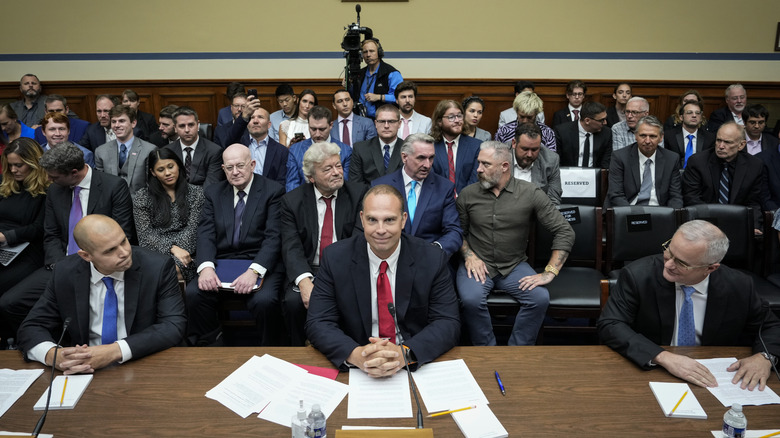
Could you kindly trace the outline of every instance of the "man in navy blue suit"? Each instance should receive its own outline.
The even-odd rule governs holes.
[[[413,134],[408,136],[401,148],[401,158],[404,166],[397,171],[374,180],[372,185],[388,184],[406,196],[405,210],[409,216],[403,230],[408,234],[418,237],[443,249],[449,257],[462,246],[462,233],[457,210],[455,206],[454,185],[447,179],[431,172],[435,154],[434,141],[432,137],[426,134]]]
[[[461,135],[464,120],[463,109],[460,103],[453,100],[442,100],[437,105],[433,113],[431,135],[435,141],[435,149],[434,172],[450,180],[455,186],[458,193],[467,186],[477,181],[478,158],[480,145],[480,141],[468,136]]]
[[[333,107],[338,114],[336,122],[331,130],[331,138],[353,147],[356,143],[364,141],[377,136],[377,131],[371,119],[357,115],[353,113],[354,102],[349,92],[344,89],[338,89],[333,96]]]

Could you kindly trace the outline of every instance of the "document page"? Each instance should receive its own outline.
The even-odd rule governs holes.
[[[43,369],[18,370],[4,369],[0,369],[0,417],[17,401],[43,372]]]
[[[725,407],[729,407],[734,403],[739,403],[744,406],[751,405],[780,404],[780,398],[768,385],[763,391],[759,391],[757,388],[752,391],[740,388],[741,381],[734,385],[731,382],[736,372],[725,371],[731,364],[737,361],[737,358],[727,358],[701,359],[697,361],[707,367],[717,380],[718,386],[714,388],[707,388]]]
[[[477,408],[453,413],[451,415],[461,431],[466,438],[501,438],[508,437],[508,433],[492,411],[487,405],[479,405]]]
[[[468,367],[462,359],[430,363],[423,366],[413,373],[415,383],[429,413],[456,409],[476,405],[487,405],[489,402],[474,378]]]
[[[94,374],[83,374],[79,375],[74,375],[66,376],[62,375],[55,377],[52,386],[51,398],[49,408],[51,410],[70,409],[74,409],[80,399],[93,379]],[[48,387],[38,400],[34,406],[34,410],[45,410],[46,402],[48,398]]]
[[[299,401],[303,399],[305,408],[309,413],[313,404],[319,404],[327,419],[348,393],[349,386],[333,380],[309,373],[298,377],[296,381],[282,392],[273,396],[270,402],[259,414],[259,418],[279,424],[290,428],[292,415],[299,410]]]
[[[360,369],[350,368],[349,376],[348,419],[365,418],[412,418],[411,397],[408,379],[405,369],[390,377],[376,378],[370,377]]]

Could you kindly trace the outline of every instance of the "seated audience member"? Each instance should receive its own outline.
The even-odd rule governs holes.
[[[404,199],[398,191],[386,185],[379,185],[370,189],[364,197],[361,220],[364,232],[334,243],[325,250],[311,297],[306,325],[306,333],[313,346],[323,353],[333,364],[343,370],[350,366],[358,367],[373,377],[390,376],[405,366],[402,354],[406,354],[412,370],[435,359],[457,344],[460,334],[458,306],[445,253],[432,245],[402,232],[407,216],[403,209]],[[387,307],[392,302],[400,333],[395,329],[394,318]]]
[[[746,132],[747,152],[752,155],[756,155],[767,150],[777,151],[780,140],[769,132],[765,132],[766,127],[766,123],[769,117],[769,113],[763,105],[757,104],[746,107],[742,116]]]
[[[611,129],[612,143],[612,150],[616,151],[633,144],[636,140],[634,131],[638,120],[645,116],[649,115],[649,103],[643,97],[634,96],[629,99],[627,103],[625,112],[626,118],[625,122],[620,122],[613,125]]]
[[[336,111],[338,115],[330,134],[332,138],[349,146],[353,146],[357,143],[362,142],[377,136],[377,131],[371,119],[354,114],[353,109],[353,101],[348,91],[344,89],[340,89],[335,92],[333,96],[333,107]]]
[[[227,83],[225,96],[232,104],[233,97],[239,93],[246,94],[246,90],[243,84],[239,82],[234,82]],[[218,117],[217,126],[224,125],[222,124],[230,123],[233,118],[231,105],[221,108],[218,112]]]
[[[636,143],[613,153],[609,170],[608,196],[604,207],[635,205],[666,206],[676,208],[683,208],[680,172],[679,156],[674,152],[658,147],[663,136],[663,128],[660,121],[655,116],[646,116],[638,121],[635,129]]]
[[[44,102],[47,96],[42,94],[42,87],[38,78],[35,74],[27,73],[20,80],[20,85],[19,89],[22,95],[22,99],[12,102],[10,105],[21,123],[34,129],[39,123],[45,113]]]
[[[715,110],[711,113],[709,122],[707,125],[707,129],[714,133],[717,132],[721,125],[727,122],[732,121],[740,125],[744,125],[742,114],[747,104],[747,96],[745,88],[740,83],[730,85],[726,88],[725,95],[726,107],[722,107]]]
[[[21,138],[10,143],[3,152],[0,162],[2,169],[2,180],[0,180],[0,248],[13,247],[27,243],[27,247],[7,266],[0,264],[0,297],[12,287],[43,266],[44,257],[43,250],[43,230],[45,195],[49,183],[47,174],[38,163],[42,153],[37,143],[33,139]],[[6,327],[4,322],[0,322],[0,341],[6,342],[8,338],[16,337],[11,327]],[[7,345],[0,344],[0,350]]]
[[[669,116],[664,124],[664,128],[665,132],[671,131],[672,128],[679,126],[683,121],[679,111],[688,103],[697,102],[704,106],[704,100],[698,91],[693,89],[688,90],[679,97],[677,106],[675,108],[674,112]],[[703,113],[700,118],[701,120],[701,126],[703,127],[708,123],[706,118]]]
[[[317,142],[336,143],[341,149],[342,169],[349,169],[352,152],[352,148],[340,142],[334,140],[329,136],[332,128],[332,114],[330,110],[322,106],[314,106],[308,114],[307,130],[309,131],[309,139],[296,143],[290,147],[287,164],[286,191],[290,191],[305,183],[306,179],[303,173],[302,167],[304,154],[313,143]],[[347,174],[344,179],[349,180]],[[302,99],[306,99],[305,95]]]
[[[118,99],[110,95],[104,94],[96,97],[96,108],[97,122],[89,124],[83,136],[77,143],[94,152],[99,146],[117,138],[111,129],[110,116],[110,112],[113,107],[118,104]]]
[[[25,357],[50,366],[54,362],[55,344],[66,318],[71,319],[64,347],[57,350],[56,367],[67,374],[90,373],[113,364],[140,358],[180,344],[186,327],[185,308],[176,278],[173,262],[168,258],[142,248],[131,246],[122,228],[110,217],[94,214],[83,217],[73,231],[80,249],[77,254],[66,258],[57,264],[42,299],[37,302],[19,329],[19,343]]]
[[[157,149],[149,155],[147,165],[149,176],[146,187],[139,190],[133,199],[133,211],[140,246],[171,257],[176,265],[177,276],[186,282],[190,281],[196,276],[195,247],[198,222],[204,201],[203,189],[199,186],[188,184],[184,174],[183,165],[177,155],[169,149]]]
[[[561,204],[562,189],[560,175],[560,160],[559,155],[541,146],[542,132],[538,125],[534,123],[523,123],[518,126],[512,145],[514,156],[512,172],[515,179],[531,182],[541,189],[550,199],[553,204],[557,205]]]
[[[543,113],[543,102],[534,92],[521,92],[515,99],[513,106],[516,116],[515,120],[506,124],[500,128],[495,135],[495,140],[505,143],[509,145],[514,138],[516,129],[519,124],[526,123],[535,122],[539,127],[542,132],[542,145],[555,153],[557,150],[556,137],[553,129],[538,121],[538,114]]]
[[[45,114],[40,126],[44,136],[44,143],[40,144],[44,153],[51,148],[64,144],[73,144],[83,152],[85,163],[94,168],[94,155],[92,151],[70,141],[70,122],[73,120],[69,118],[63,113],[55,112]]]
[[[75,144],[82,138],[89,124],[87,121],[79,119],[68,107],[66,98],[60,95],[56,95],[52,94],[47,96],[44,104],[45,114],[52,113],[61,113],[67,116],[70,127],[70,131],[67,140]],[[40,144],[47,142],[40,126],[35,129],[35,140]]]
[[[306,338],[304,331],[307,310],[324,249],[332,243],[346,239],[353,235],[358,221],[361,202],[366,189],[364,185],[344,181],[344,171],[341,164],[339,145],[331,143],[315,143],[304,153],[303,170],[308,182],[281,197],[281,220],[282,254],[287,276],[283,306],[284,314],[292,346],[304,346]]]
[[[544,286],[555,278],[562,267],[574,243],[574,231],[545,193],[533,184],[514,178],[510,166],[512,160],[510,146],[491,140],[482,144],[479,156],[479,183],[470,185],[460,193],[456,201],[464,236],[461,251],[464,260],[458,268],[456,280],[465,325],[473,345],[497,345],[486,303],[488,294],[495,288],[504,289],[521,304],[508,345],[534,345],[549,303],[549,293]],[[551,258],[543,273],[537,274],[526,261],[526,249],[531,226],[534,220],[553,235]]]
[[[500,113],[498,127],[499,129],[508,123],[514,122],[517,118],[516,110],[512,107],[511,107],[504,110]],[[514,94],[515,98],[521,93],[526,91],[535,92],[535,87],[534,82],[522,80],[516,83],[514,87]],[[536,120],[543,125],[545,121],[544,113],[541,112],[537,115]]]
[[[415,83],[411,81],[404,81],[396,87],[394,94],[401,114],[401,124],[399,130],[399,138],[404,139],[409,135],[417,133],[429,134],[431,130],[431,120],[430,118],[415,111],[417,91],[417,87]]]
[[[348,180],[368,185],[375,179],[397,170],[402,166],[400,149],[403,142],[398,136],[398,132],[400,124],[400,114],[398,108],[393,105],[386,104],[377,109],[376,118],[372,123],[376,125],[375,130],[379,133],[375,137],[355,144],[350,159],[350,166],[348,170]]]
[[[464,110],[464,117],[463,134],[477,139],[481,141],[489,141],[492,137],[490,133],[478,127],[483,115],[484,105],[484,101],[477,96],[472,96],[465,99],[462,103]]]
[[[661,346],[718,346],[751,345],[754,354],[734,362],[727,371],[737,371],[732,381],[752,390],[757,386],[763,390],[770,375],[771,365],[780,353],[780,322],[757,294],[749,276],[720,264],[728,249],[729,242],[726,236],[714,225],[702,220],[694,220],[681,225],[671,240],[663,244],[663,255],[649,256],[631,263],[620,271],[618,282],[612,289],[597,325],[599,336],[602,342],[644,369],[661,366],[673,375],[696,385],[706,387],[718,387],[716,379],[708,369],[692,358],[668,351]],[[769,350],[765,350],[758,335],[759,331]]]
[[[366,66],[361,69],[357,76],[358,80],[352,90],[352,95],[359,96],[358,100],[365,110],[365,116],[374,119],[377,107],[388,103],[395,103],[395,97],[394,92],[396,88],[403,80],[401,73],[391,65],[383,61],[384,52],[378,38],[366,38],[361,43],[361,54]]]
[[[136,118],[137,122],[136,126],[137,130],[137,136],[144,140],[148,141],[151,135],[159,130],[159,127],[156,122],[153,115],[139,110],[140,98],[136,92],[130,89],[126,89],[121,96],[122,100],[122,104],[130,107],[136,111]]]
[[[293,144],[311,138],[308,127],[309,115],[313,107],[318,105],[318,99],[315,92],[309,89],[304,89],[298,96],[296,109],[290,118],[281,122],[279,126],[279,143],[289,148]]]
[[[231,112],[231,119],[229,122],[218,125],[214,131],[214,142],[224,149],[225,148],[234,142],[230,142],[230,134],[231,129],[235,124],[235,120],[240,117],[247,104],[248,96],[243,93],[237,93],[232,97]]]
[[[147,176],[147,158],[150,153],[156,150],[156,146],[133,135],[133,130],[137,124],[136,111],[131,107],[124,105],[117,105],[110,110],[111,128],[117,138],[95,149],[95,169],[107,173],[121,177],[126,181],[130,189],[131,195],[146,186]]]
[[[175,130],[178,139],[164,147],[173,150],[184,165],[188,183],[205,187],[225,179],[221,168],[222,162],[222,149],[216,144],[209,140],[199,136],[199,121],[197,112],[189,107],[183,106],[174,111],[173,118]]]
[[[615,106],[607,107],[607,127],[611,128],[615,124],[626,120],[625,113],[626,105],[628,101],[632,96],[632,90],[631,85],[625,82],[620,82],[615,88],[612,96],[615,101]]]
[[[278,343],[275,337],[281,332],[280,293],[284,276],[283,269],[279,266],[281,245],[279,215],[280,198],[285,193],[282,186],[262,176],[254,174],[255,163],[248,148],[235,143],[223,151],[223,167],[227,180],[212,185],[204,190],[205,199],[197,232],[196,252],[199,263],[197,270],[199,276],[188,283],[186,290],[186,300],[189,318],[188,339],[192,345],[210,345],[218,342],[221,334],[217,314],[221,283],[228,283],[236,294],[249,294],[246,304],[261,330],[261,345],[270,345]],[[221,262],[240,260],[246,262],[247,268],[239,273],[222,271]],[[222,279],[217,272],[218,268],[222,273]]]
[[[297,98],[292,87],[288,83],[283,83],[278,86],[275,91],[275,97],[280,108],[280,109],[270,114],[270,119],[271,125],[269,134],[275,141],[279,142],[279,127],[282,121],[292,119],[294,120],[294,113],[298,107]]]
[[[393,187],[405,197],[404,210],[407,214],[407,220],[402,230],[409,235],[417,237],[437,246],[446,252],[449,258],[460,249],[462,242],[462,232],[453,194],[455,185],[447,179],[434,173],[432,169],[435,153],[433,137],[425,134],[411,134],[400,147],[403,168],[372,181],[373,186],[385,184]]]
[[[607,115],[605,106],[597,102],[587,102],[581,106],[581,113],[577,121],[565,122],[555,127],[555,131],[557,142],[557,150],[560,157],[560,166],[567,166],[589,168],[609,168],[611,156],[613,149],[612,133],[609,129],[605,129]]]
[[[10,105],[7,104],[0,106],[0,128],[7,139],[10,142],[19,138],[29,138],[34,139],[34,129],[29,127],[19,120],[13,109]]]
[[[560,124],[580,120],[580,114],[581,108],[587,93],[587,86],[581,80],[574,80],[567,83],[566,96],[568,103],[567,107],[557,111],[554,113],[552,125],[553,128]]]
[[[132,214],[132,204],[127,184],[119,177],[96,171],[85,164],[82,151],[72,144],[63,144],[45,152],[39,161],[40,166],[47,174],[52,184],[47,189],[44,218],[44,266],[27,277],[0,297],[0,320],[6,321],[15,331],[46,288],[46,284],[52,277],[52,268],[68,256],[77,253],[79,247],[73,236],[73,229],[81,218],[89,214],[103,214],[111,217],[119,223],[130,241],[135,241],[135,228]]]
[[[161,109],[158,120],[159,124],[159,128],[157,132],[155,132],[150,135],[149,142],[159,147],[163,147],[177,140],[178,140],[173,119],[174,112],[178,109],[178,105],[167,105]]]
[[[680,123],[676,126],[672,128],[664,134],[664,139],[665,148],[670,151],[675,152],[680,156],[681,167],[685,168],[690,157],[694,154],[704,150],[713,148],[715,143],[715,135],[703,128],[703,105],[698,102],[689,102],[680,107],[679,112]]]
[[[459,102],[452,100],[441,100],[433,111],[431,136],[435,139],[435,149],[434,172],[450,180],[456,186],[456,192],[460,192],[463,188],[477,181],[477,172],[480,141],[468,136],[462,135],[463,122],[464,118],[463,109]]]

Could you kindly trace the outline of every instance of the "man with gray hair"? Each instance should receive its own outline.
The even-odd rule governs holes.
[[[754,354],[732,364],[725,371],[737,371],[732,381],[752,390],[757,386],[763,390],[770,375],[771,362],[777,363],[777,357],[780,353],[780,321],[758,295],[749,276],[720,264],[728,249],[728,239],[714,224],[700,220],[693,220],[682,225],[670,240],[662,245],[663,254],[646,257],[631,263],[621,270],[616,286],[611,288],[610,295],[597,324],[600,340],[647,371],[659,365],[677,377],[703,387],[715,387],[718,383],[709,370],[692,358],[668,351],[660,345],[683,346],[718,346],[751,345]]]
[[[561,269],[574,243],[574,231],[545,193],[534,184],[514,178],[511,167],[512,155],[509,145],[496,141],[482,142],[478,159],[479,165],[478,172],[479,182],[468,186],[459,193],[456,204],[460,217],[464,239],[461,251],[464,261],[458,268],[456,279],[462,306],[462,314],[473,345],[497,345],[486,303],[487,297],[493,288],[504,289],[521,304],[508,345],[534,345],[549,303],[549,293],[543,286],[551,282]],[[543,273],[537,274],[527,262],[526,249],[533,218],[553,235],[552,252],[551,257]]]
[[[645,116],[649,115],[649,102],[645,99],[638,96],[633,96],[626,104],[625,112],[626,120],[615,124],[611,127],[612,137],[612,150],[616,151],[632,144],[636,141],[634,132],[638,120]]]
[[[744,122],[742,114],[747,104],[747,95],[744,86],[738,83],[734,83],[727,87],[725,91],[725,95],[726,107],[722,107],[715,110],[711,113],[709,120],[707,124],[707,129],[711,132],[716,133],[722,124],[731,121],[744,126]]]
[[[351,237],[358,224],[362,198],[367,188],[362,184],[344,181],[344,172],[340,157],[341,149],[337,144],[326,142],[313,143],[304,155],[302,169],[308,182],[285,194],[281,200],[281,214],[282,255],[287,275],[287,281],[282,307],[292,345],[303,346],[305,342],[304,326],[316,275],[319,269],[322,251],[331,243]]]

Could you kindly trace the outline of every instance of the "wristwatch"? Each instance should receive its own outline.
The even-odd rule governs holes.
[[[766,352],[761,352],[761,355],[768,360],[774,365],[777,365],[778,358],[775,356]]]
[[[249,270],[256,274],[259,278],[262,277],[261,273],[257,270],[251,267],[250,266]]]
[[[553,275],[557,277],[559,274],[559,270],[557,269],[553,266],[549,264],[545,267],[545,272],[549,272],[553,274]]]

